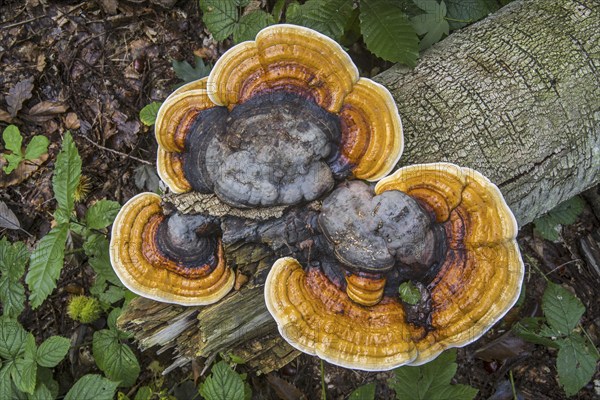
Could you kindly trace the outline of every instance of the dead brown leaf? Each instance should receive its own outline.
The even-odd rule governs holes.
[[[46,63],[46,58],[44,54],[39,54],[36,61],[36,67],[37,71],[41,72],[45,69]]]
[[[38,170],[41,165],[48,159],[48,154],[46,153],[36,159],[31,161],[26,160],[20,163],[18,167],[8,175],[3,172],[2,167],[7,163],[3,157],[0,157],[0,188],[4,188],[10,186],[16,185],[22,182],[30,177],[34,172]]]
[[[97,0],[97,1],[105,12],[110,15],[115,15],[117,12],[118,3],[117,0]]]
[[[267,374],[267,380],[270,385],[279,397],[280,399],[287,400],[301,400],[307,398],[305,394],[300,391],[297,387],[283,379],[278,377],[272,373]]]
[[[78,117],[76,113],[72,112],[70,112],[66,115],[65,120],[65,125],[67,129],[76,130],[74,129],[79,129],[81,125]]]
[[[11,117],[15,117],[22,107],[25,101],[32,97],[32,91],[34,87],[33,82],[33,78],[29,78],[19,82],[13,87],[9,91],[8,95],[6,96],[6,100],[8,107],[8,111]]]
[[[14,119],[13,118],[8,112],[2,109],[0,109],[0,121],[6,122],[8,123],[12,123]]]
[[[42,119],[46,118],[46,120],[53,118],[55,115],[64,113],[68,110],[68,106],[66,103],[58,101],[43,101],[38,103],[31,108],[28,113],[29,117],[33,117],[35,119]]]

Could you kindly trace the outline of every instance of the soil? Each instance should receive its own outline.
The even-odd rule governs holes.
[[[153,101],[162,101],[180,81],[171,65],[171,59],[193,63],[195,54],[212,64],[232,43],[216,43],[203,28],[197,1],[141,0],[54,1],[46,0],[0,0],[0,130],[10,123],[18,125],[26,143],[35,135],[43,135],[50,139],[49,155],[37,169],[20,172],[18,179],[9,179],[0,171],[0,198],[18,217],[23,230],[0,230],[10,241],[23,240],[31,247],[50,230],[56,205],[51,188],[53,168],[64,132],[72,132],[83,162],[83,173],[89,180],[89,194],[76,206],[79,217],[96,200],[106,198],[123,203],[135,194],[156,187],[154,164],[157,146],[151,129],[141,123],[138,116],[140,108]],[[575,224],[563,228],[559,240],[552,242],[539,238],[528,225],[521,230],[519,240],[527,267],[524,301],[479,341],[458,351],[458,372],[453,382],[472,385],[479,390],[478,399],[512,399],[511,377],[520,399],[559,399],[566,398],[557,380],[556,350],[526,343],[510,333],[511,326],[524,316],[539,316],[541,297],[546,283],[541,274],[573,291],[587,307],[580,324],[596,344],[600,343],[600,277],[592,265],[593,260],[581,252],[580,241],[600,229],[597,196],[587,196],[586,208]],[[20,318],[21,323],[36,336],[38,343],[53,334],[68,337],[78,344],[55,370],[63,394],[76,379],[86,373],[99,373],[91,356],[90,345],[93,332],[106,326],[105,318],[92,325],[79,325],[65,314],[66,301],[75,293],[85,293],[94,275],[81,256],[73,255],[63,269],[57,288],[37,310],[27,308]],[[257,399],[321,398],[321,364],[318,359],[303,355],[282,369],[266,376],[258,376],[241,366]],[[385,384],[393,372],[367,373],[345,369],[325,363],[323,376],[328,399],[344,399],[357,387],[368,382],[377,382],[377,399],[394,399],[394,392]],[[197,370],[192,364],[164,376],[161,388],[181,399],[189,398]],[[143,367],[138,383],[129,390],[130,397],[140,385],[155,383],[156,360],[164,361],[150,350],[137,355]],[[370,75],[388,66],[355,45],[351,52],[364,75]],[[30,81],[33,85],[30,98],[25,95],[22,108],[12,117],[9,111],[9,92],[19,83]],[[574,398],[581,399],[600,398],[600,376],[599,372]]]

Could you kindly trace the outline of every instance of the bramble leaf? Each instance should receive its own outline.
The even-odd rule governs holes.
[[[25,280],[31,293],[29,298],[32,308],[37,308],[48,296],[56,286],[56,282],[63,266],[65,246],[68,232],[68,224],[61,224],[52,229],[49,233],[40,240],[31,255],[30,260],[30,266]]]
[[[360,22],[361,30],[367,48],[377,56],[389,61],[398,62],[411,66],[415,66],[418,58],[418,49],[419,41],[417,35],[408,18],[400,7],[398,3],[393,0],[360,0]]]
[[[577,219],[583,210],[585,204],[582,198],[578,196],[576,196],[560,204],[546,214],[534,221],[534,230],[544,238],[548,240],[554,241],[558,239],[558,225],[566,225],[573,224]]]
[[[95,374],[88,374],[79,379],[68,392],[65,397],[65,400],[112,400],[118,384]]]
[[[345,27],[353,11],[353,0],[309,0],[301,5],[295,2],[288,5],[286,12],[286,22],[293,24],[300,25],[316,30],[338,41],[343,34]]]
[[[161,102],[156,102],[156,101],[148,104],[141,109],[139,115],[140,119],[143,124],[147,126],[151,126],[155,124],[157,114],[159,109],[162,104]]]
[[[241,42],[255,39],[257,33],[262,29],[268,26],[275,24],[275,20],[272,15],[262,10],[255,10],[241,17],[239,21],[236,25],[233,34],[233,39],[236,44]]]
[[[456,358],[456,350],[452,349],[443,353],[434,360],[426,364],[416,367],[407,366],[398,368],[394,370],[395,376],[387,382],[395,390],[397,398],[407,398],[423,400],[439,400],[444,399],[469,400],[475,398],[478,390],[467,385],[451,385],[450,383],[455,374],[457,369]]]
[[[70,347],[70,343],[69,339],[59,336],[52,336],[44,341],[38,348],[36,354],[36,360],[39,365],[43,367],[53,368],[65,357]]]
[[[573,396],[584,386],[591,380],[595,372],[597,359],[596,354],[591,351],[583,337],[576,335],[571,335],[569,338],[558,340],[559,348],[557,359],[557,369],[559,380],[565,391],[568,396]]]
[[[98,366],[106,375],[110,379],[114,381],[120,381],[119,386],[130,386],[134,384],[140,372],[140,367],[135,355],[129,346],[120,342],[118,332],[114,330],[103,329],[94,333],[92,347],[94,358]]]
[[[37,365],[34,359],[30,357],[26,357],[24,358],[19,358],[15,360],[15,368],[11,372],[12,379],[18,390],[32,395],[35,389],[37,370]]]
[[[204,64],[203,58],[195,56],[195,66],[193,67],[186,61],[180,61],[172,60],[172,66],[177,76],[185,83],[191,82],[208,76],[212,68],[211,64]]]
[[[35,135],[31,140],[27,146],[25,153],[24,158],[28,160],[34,160],[40,157],[42,154],[47,153],[49,143],[49,139],[47,137],[40,135]]]
[[[102,229],[112,224],[121,207],[119,203],[114,201],[103,199],[92,205],[87,211],[85,217],[85,223],[89,229]]]
[[[373,382],[361,386],[356,389],[352,392],[348,398],[348,400],[375,400],[375,392],[376,386]]]
[[[440,40],[444,35],[449,35],[449,25],[445,18],[446,14],[446,6],[444,2],[438,3],[437,0],[414,0],[414,3],[426,13],[411,18],[411,23],[418,35],[423,36],[420,42],[420,49],[423,50],[429,47]]]
[[[11,359],[16,357],[24,351],[24,347],[28,338],[28,334],[18,322],[6,319],[0,319],[0,357],[6,359]]]
[[[60,223],[68,222],[74,208],[74,194],[80,180],[82,162],[70,132],[67,131],[64,137],[61,150],[57,157],[52,182],[55,197],[58,203],[58,209],[56,215],[57,221]]]
[[[559,285],[549,282],[542,298],[542,309],[547,321],[551,328],[560,334],[566,336],[570,334],[573,329],[577,326],[581,317],[585,311],[585,307],[577,297]]]
[[[233,371],[225,361],[220,361],[212,367],[210,376],[200,385],[199,390],[201,396],[208,400],[244,400],[244,383],[241,376],[237,372]]]
[[[224,40],[232,34],[239,19],[239,11],[238,6],[240,3],[235,0],[200,0],[200,7],[203,13],[203,21],[215,40],[220,41]]]

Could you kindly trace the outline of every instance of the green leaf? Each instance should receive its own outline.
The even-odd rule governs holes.
[[[220,41],[224,40],[232,34],[239,19],[239,13],[238,4],[240,3],[235,0],[200,0],[200,7],[203,13],[202,19],[204,23],[213,36],[215,40]]]
[[[345,27],[352,14],[353,8],[353,0],[309,0],[301,5],[295,2],[288,5],[286,12],[286,22],[299,25],[305,26],[318,31],[336,40],[340,39],[344,32]]]
[[[25,290],[20,281],[25,271],[25,266],[29,257],[29,252],[26,246],[23,242],[17,242],[10,244],[4,237],[0,241],[0,303],[2,303],[4,315],[14,318],[18,317],[24,309],[25,297]]]
[[[110,263],[109,247],[110,245],[105,235],[93,233],[93,234],[87,236],[83,246],[86,255],[89,257],[88,262],[97,274],[96,281],[101,285],[103,281],[108,281],[119,287],[123,287],[122,283],[116,275]]]
[[[142,123],[147,126],[151,126],[155,124],[157,114],[159,109],[162,104],[161,102],[155,102],[157,101],[149,103],[140,110],[139,117]]]
[[[408,304],[412,305],[416,305],[420,301],[421,297],[421,293],[418,287],[410,281],[407,281],[400,284],[399,289],[399,295],[402,301]]]
[[[255,10],[241,17],[239,21],[236,25],[233,34],[233,39],[236,44],[244,41],[254,40],[258,32],[265,27],[275,24],[275,20],[272,15],[262,10]]]
[[[18,281],[15,282],[10,280],[8,276],[2,276],[0,279],[0,303],[2,303],[3,311],[4,315],[13,318],[17,318],[23,311],[25,307],[25,303],[26,299],[24,286]]]
[[[134,400],[151,400],[153,392],[151,388],[148,386],[143,386],[138,389],[138,390],[134,398]]]
[[[15,361],[15,368],[11,372],[11,376],[17,388],[17,389],[29,394],[33,394],[36,385],[37,365],[33,358],[20,358]]]
[[[272,14],[276,22],[280,22],[283,14],[283,10],[286,4],[286,0],[277,0],[273,7],[272,12]]]
[[[449,25],[445,18],[446,14],[446,6],[444,2],[438,3],[437,0],[413,0],[422,10],[426,11],[426,13],[411,18],[411,22],[417,34],[423,37],[420,42],[420,49],[423,50],[429,47],[440,40],[444,35],[449,35]]]
[[[565,201],[543,216],[534,221],[534,230],[545,239],[553,241],[558,240],[558,224],[566,225],[573,224],[577,219],[583,210],[585,203],[581,197],[575,196],[569,200]]]
[[[65,400],[112,400],[118,384],[95,374],[88,374],[79,379],[68,392],[65,397]]]
[[[16,394],[13,389],[13,385],[11,377],[11,371],[15,368],[14,363],[6,363],[0,370],[0,399],[13,399]]]
[[[203,58],[195,56],[195,67],[193,67],[186,61],[180,61],[172,60],[172,66],[177,76],[186,83],[194,81],[208,76],[212,68],[211,64],[204,64]]]
[[[549,282],[542,298],[542,309],[549,325],[560,334],[566,336],[570,334],[573,329],[577,326],[581,317],[585,311],[585,307],[580,300],[567,290],[556,284]]]
[[[458,29],[463,27],[470,23],[477,21],[483,18],[494,11],[498,10],[498,3],[493,0],[471,0],[467,1],[463,0],[445,0],[447,7],[447,17],[453,19],[449,21],[450,29]]]
[[[74,193],[78,186],[81,174],[81,160],[71,134],[67,131],[64,137],[61,151],[58,155],[56,161],[54,175],[52,181],[55,198],[57,200],[61,218],[58,223],[68,222],[74,208]]]
[[[33,394],[28,396],[28,400],[53,400],[55,397],[50,390],[44,384],[40,384],[38,383]]]
[[[49,139],[47,137],[40,135],[36,135],[30,141],[26,148],[25,155],[25,159],[30,160],[34,160],[38,158],[42,155],[46,153],[48,148],[49,143]]]
[[[542,345],[547,347],[558,348],[558,346],[555,341],[541,335],[542,329],[547,328],[544,324],[544,318],[537,318],[529,317],[527,318],[523,318],[513,326],[512,330],[520,337],[529,342]]]
[[[49,398],[54,399],[58,397],[59,389],[59,385],[57,381],[53,379],[53,372],[51,369],[43,367],[38,367],[37,376],[37,381],[36,392],[38,387],[43,386],[47,388],[51,394]]]
[[[44,341],[37,350],[36,357],[37,363],[41,366],[51,368],[56,366],[66,355],[70,347],[70,340],[60,336],[52,336]]]
[[[415,31],[406,15],[400,7],[398,3],[393,0],[360,0],[360,6],[361,10],[360,17],[360,22],[361,30],[367,48],[377,56],[389,61],[398,62],[411,66],[415,66],[418,58],[418,49],[419,41]]]
[[[17,155],[22,156],[22,143],[23,139],[21,134],[17,126],[13,125],[8,125],[4,130],[2,136],[6,149],[11,151],[13,154]]]
[[[21,155],[19,154],[2,154],[2,158],[3,156],[7,162],[7,164],[3,168],[4,173],[8,175],[9,174],[17,168],[23,159]]]
[[[375,391],[376,387],[375,383],[369,383],[359,387],[352,392],[347,400],[375,400]]]
[[[89,229],[102,229],[112,224],[121,207],[119,203],[114,201],[104,199],[97,202],[88,209],[85,216],[85,223]]]
[[[388,381],[389,385],[395,390],[397,398],[406,398],[424,400],[441,400],[462,399],[469,400],[474,398],[478,391],[467,385],[451,385],[450,383],[455,374],[457,369],[456,358],[456,350],[452,349],[443,353],[436,359],[426,364],[416,367],[401,367],[394,370],[394,377]]]
[[[577,335],[572,335],[571,337],[559,340],[559,349],[557,359],[557,369],[559,380],[565,391],[568,396],[574,395],[591,380],[595,372],[597,359],[596,355],[590,351],[590,349],[582,337]]]
[[[201,396],[208,400],[244,400],[244,383],[240,375],[231,369],[225,361],[220,361],[212,367],[210,376],[200,385],[199,390]]]
[[[543,238],[547,240],[554,241],[558,240],[559,236],[558,226],[558,222],[554,220],[553,216],[545,215],[534,221],[534,230]]]
[[[18,322],[6,319],[0,319],[0,357],[7,359],[12,359],[18,356],[24,351],[25,346],[28,336],[28,334]]]
[[[118,332],[106,329],[94,332],[92,347],[93,355],[99,368],[105,373],[108,378],[114,381],[120,381],[119,386],[124,386],[128,387],[134,384],[140,372],[140,366],[132,350],[128,345],[120,343],[118,336]]]
[[[30,302],[33,309],[37,308],[48,296],[56,286],[56,282],[60,274],[64,261],[64,253],[68,230],[68,224],[61,224],[52,229],[48,234],[41,239],[30,257],[30,266],[25,280],[30,290]]]

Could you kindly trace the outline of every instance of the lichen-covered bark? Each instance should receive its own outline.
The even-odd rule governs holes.
[[[539,0],[514,2],[481,22],[452,35],[426,52],[414,70],[397,66],[374,78],[390,89],[396,101],[403,121],[406,147],[398,166],[428,162],[447,161],[479,170],[500,187],[521,226],[600,180],[600,3],[596,0]]]
[[[515,2],[481,22],[452,35],[426,52],[414,71],[398,66],[375,77],[392,91],[403,119],[406,146],[405,153],[398,166],[428,162],[447,161],[476,169],[498,184],[521,225],[526,223],[600,180],[600,3],[596,0],[524,0]],[[218,304],[187,309],[143,299],[134,299],[120,319],[120,326],[134,333],[142,346],[159,345],[164,349],[174,347],[178,358],[172,366],[180,365],[196,355],[211,357],[220,351],[233,351],[250,360],[252,366],[266,372],[286,362],[297,353],[282,342],[264,305],[261,281],[253,280]],[[234,252],[238,267],[245,262],[255,274],[268,268],[260,246],[243,245]],[[221,209],[207,199],[200,201],[202,207],[215,214],[232,214],[229,209]],[[190,196],[182,201],[168,200],[182,210],[199,210]]]

